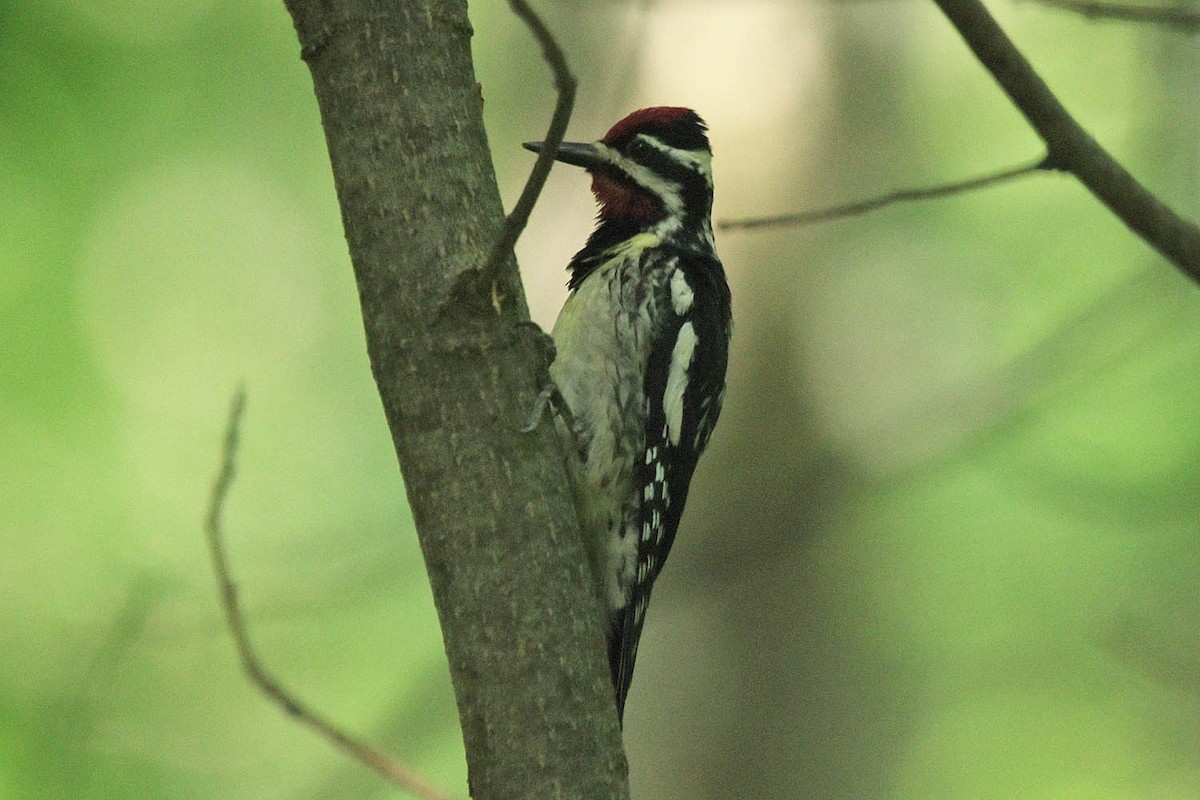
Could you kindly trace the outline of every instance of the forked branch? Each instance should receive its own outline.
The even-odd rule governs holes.
[[[1079,125],[1011,41],[979,0],[934,0],[976,56],[1043,140],[1049,151],[1048,166],[1071,173],[1132,230],[1195,281],[1200,282],[1200,228],[1181,217],[1144,187]]]
[[[1075,120],[978,0],[934,0],[979,60],[1042,139],[1047,148],[1047,156],[1039,162],[949,184],[925,188],[900,190],[870,199],[814,211],[723,221],[721,229],[743,229],[774,226],[813,224],[869,212],[898,202],[930,199],[988,187],[1047,168],[1070,173],[1127,226],[1194,281],[1200,283],[1200,227],[1180,216],[1143,186]],[[1051,4],[1083,11],[1092,0],[1042,0]],[[1174,24],[1192,25],[1191,14],[1180,14]],[[1108,5],[1105,10],[1122,8]],[[1194,22],[1200,27],[1200,16]]]

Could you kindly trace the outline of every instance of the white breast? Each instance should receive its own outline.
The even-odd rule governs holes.
[[[667,282],[666,270],[659,276],[643,275],[640,262],[643,249],[659,244],[657,237],[646,235],[631,242],[585,279],[566,302],[552,331],[558,353],[550,371],[582,433],[586,459],[576,469],[577,505],[601,593],[611,610],[624,606],[625,588],[633,578],[636,567],[639,498],[633,490],[635,461],[644,446],[643,378],[649,353],[654,281]],[[614,314],[614,309],[635,309],[628,313]],[[616,488],[630,487],[629,497]]]

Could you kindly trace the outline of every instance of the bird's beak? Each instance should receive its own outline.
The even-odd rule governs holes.
[[[603,155],[593,144],[581,143],[563,142],[557,151],[556,160],[564,163],[589,169],[599,166],[605,162]],[[544,142],[526,142],[522,147],[536,153],[541,153]]]

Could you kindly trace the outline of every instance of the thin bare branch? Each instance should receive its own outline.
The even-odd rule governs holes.
[[[1036,0],[1040,4],[1072,12],[1090,19],[1110,20],[1152,24],[1176,29],[1186,33],[1200,33],[1200,11],[1182,5],[1168,6],[1157,6],[1111,2],[1100,0]]]
[[[978,0],[934,0],[984,67],[988,70],[1045,143],[1049,152],[1048,167],[1070,172],[1133,231],[1196,282],[1200,282],[1200,227],[1182,218],[1143,186],[1078,124]]]
[[[804,226],[857,216],[898,203],[937,199],[989,187],[1035,173],[1046,168],[1045,157],[1036,161],[971,178],[927,187],[902,189],[875,197],[840,205],[808,211],[772,216],[725,220],[718,221],[718,228],[724,230],[739,230],[783,226]]]
[[[526,24],[542,48],[543,55],[554,74],[554,81],[558,94],[555,109],[541,149],[518,200],[507,217],[503,229],[482,269],[484,276],[492,276],[511,252],[528,222],[529,217],[547,179],[571,116],[577,83],[570,71],[564,54],[550,31],[525,0],[509,0],[510,7]]]
[[[213,486],[205,527],[207,541],[213,569],[218,581],[223,610],[242,665],[251,682],[286,712],[351,757],[379,774],[396,786],[422,800],[450,800],[450,796],[431,785],[413,770],[384,753],[355,738],[298,701],[272,676],[264,669],[249,639],[223,542],[222,512],[235,472],[235,459],[239,441],[239,428],[245,405],[245,391],[240,386],[233,399],[225,434],[221,467]]]

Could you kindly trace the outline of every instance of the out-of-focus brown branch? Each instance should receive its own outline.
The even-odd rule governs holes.
[[[393,784],[421,800],[450,800],[450,796],[437,789],[415,771],[386,754],[357,739],[297,700],[262,665],[250,641],[223,543],[222,511],[234,476],[240,424],[245,405],[245,391],[240,387],[235,394],[225,433],[221,466],[213,485],[205,526],[206,536],[214,573],[217,577],[223,610],[243,668],[252,683],[287,713],[357,761],[378,773]]]
[[[719,227],[727,230],[816,223],[865,213],[894,203],[942,197],[986,187],[1045,168],[1071,173],[1127,226],[1193,280],[1200,283],[1200,228],[1181,217],[1144,187],[1078,124],[978,0],[934,0],[979,60],[991,74],[1047,146],[1048,154],[1043,161],[960,182],[927,188],[901,190],[859,202],[807,212],[720,222]],[[1089,3],[1093,0],[1041,0],[1058,5]]]
[[[491,276],[509,255],[527,224],[533,208],[543,188],[563,139],[572,112],[577,83],[569,68],[562,50],[545,24],[524,0],[509,0],[510,7],[526,24],[542,48],[544,58],[553,72],[557,96],[555,109],[541,149],[516,204],[507,216],[503,229],[482,269],[485,276]]]
[[[718,222],[718,228],[724,230],[739,230],[783,226],[804,226],[857,216],[898,203],[942,198],[993,186],[1035,173],[1046,168],[1044,157],[1035,161],[967,179],[926,187],[901,189],[874,197],[841,205],[801,212],[772,216],[722,220]]]
[[[934,0],[984,67],[988,70],[1045,143],[1049,153],[1047,166],[1071,173],[1132,230],[1195,281],[1200,282],[1200,228],[1181,217],[1145,188],[1078,124],[978,0]]]
[[[1156,6],[1111,2],[1100,0],[1036,0],[1040,4],[1072,12],[1090,19],[1109,20],[1151,24],[1175,29],[1187,33],[1200,33],[1200,11],[1180,5],[1176,6]]]

